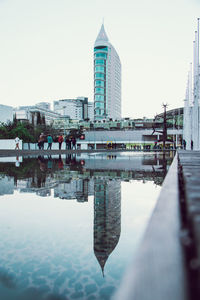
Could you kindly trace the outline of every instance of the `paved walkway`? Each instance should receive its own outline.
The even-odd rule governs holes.
[[[192,299],[200,299],[200,151],[178,151],[179,174],[180,202],[181,207],[182,227],[182,241],[185,248],[186,258],[186,262],[188,269],[189,276],[191,289],[192,293]]]
[[[152,216],[135,260],[130,265],[125,275],[120,288],[112,300],[131,300],[129,299],[138,300],[195,300],[200,299],[200,151],[190,151],[178,150],[173,162],[165,179],[162,188],[157,204]]]

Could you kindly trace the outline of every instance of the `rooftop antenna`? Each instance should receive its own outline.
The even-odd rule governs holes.
[[[103,16],[102,24],[104,25],[104,18]]]

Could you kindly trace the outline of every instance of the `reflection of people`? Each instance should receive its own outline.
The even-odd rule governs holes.
[[[71,141],[69,137],[70,136],[66,136],[65,140],[66,146],[66,151],[67,149],[70,150],[71,148]]]
[[[48,160],[47,167],[48,169],[52,169],[53,164],[51,154],[49,157],[48,155]]]
[[[47,150],[50,149],[50,151],[52,147],[52,143],[53,141],[52,136],[50,134],[47,136],[47,140],[48,144]]]
[[[19,157],[17,155],[16,159],[15,166],[18,167],[20,166]]]
[[[71,154],[67,155],[66,156],[65,163],[66,165],[70,165],[71,161]]]
[[[191,150],[193,150],[193,140],[191,140]]]
[[[76,149],[76,138],[74,136],[72,139],[72,150],[73,148]]]
[[[18,149],[19,151],[19,144],[20,140],[17,136],[15,139],[15,150]]]
[[[46,171],[46,166],[45,162],[44,157],[40,156],[38,156],[38,160],[40,168],[41,171],[44,172]]]
[[[186,142],[184,138],[183,143],[183,147],[185,151],[186,148]]]
[[[63,161],[60,154],[59,156],[58,165],[59,169],[63,169]]]
[[[63,136],[61,134],[58,138],[59,148],[60,151],[61,149],[63,140]]]

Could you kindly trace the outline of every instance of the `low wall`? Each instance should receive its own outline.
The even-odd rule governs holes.
[[[177,154],[176,155],[165,179],[159,196],[158,201],[138,252],[138,254],[130,264],[119,289],[112,299],[113,300],[167,300],[185,300],[189,299],[186,272],[184,265],[184,255],[180,240],[179,190],[178,181]]]
[[[0,150],[11,149],[15,149],[15,140],[13,139],[0,139]],[[19,145],[20,149],[22,149],[22,142],[21,139]]]

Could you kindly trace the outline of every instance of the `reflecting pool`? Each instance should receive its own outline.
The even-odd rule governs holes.
[[[0,234],[1,238],[0,249],[0,299],[17,300],[26,300],[109,299],[118,286],[128,264],[133,258],[153,210],[163,181],[173,157],[169,154],[153,153],[132,153],[91,154],[55,156],[0,158]]]

